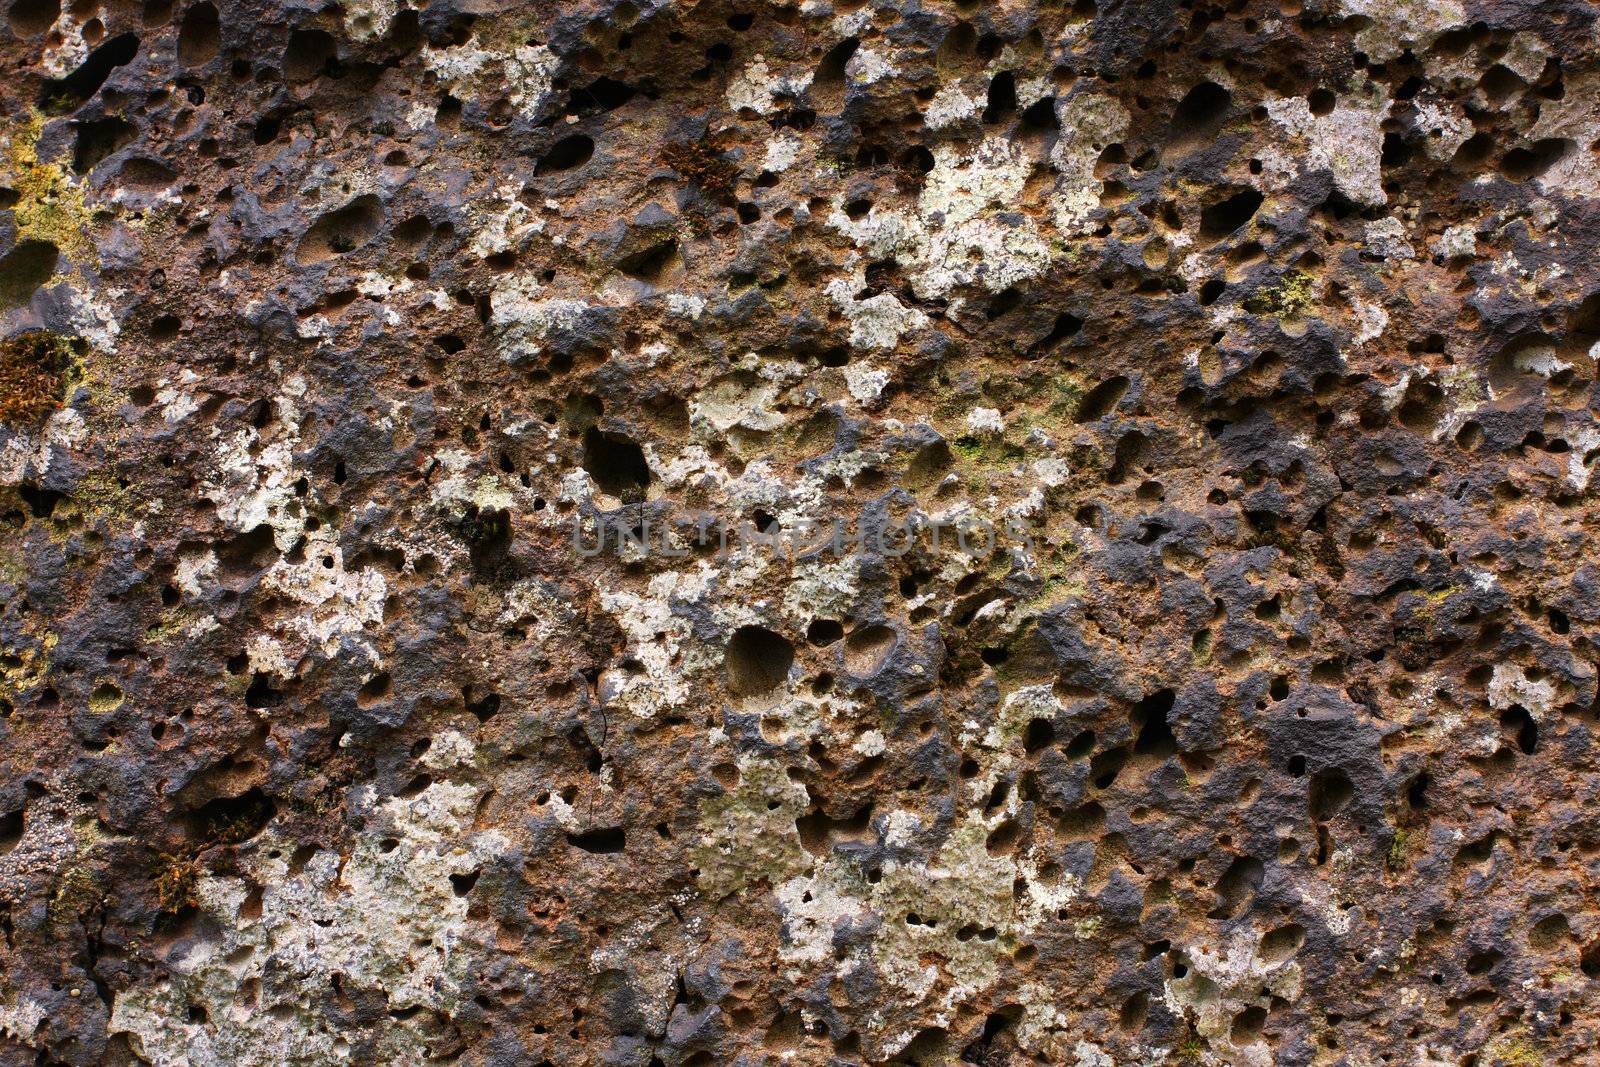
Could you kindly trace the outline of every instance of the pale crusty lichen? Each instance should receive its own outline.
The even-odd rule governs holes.
[[[264,848],[245,876],[204,876],[193,889],[206,923],[171,948],[168,980],[122,992],[113,1003],[110,1029],[126,1034],[144,1059],[158,1065],[257,1067],[284,1064],[323,1065],[345,1061],[360,1047],[384,1063],[422,1065],[457,999],[483,934],[467,915],[469,903],[456,893],[450,878],[478,871],[505,847],[497,832],[470,832],[480,788],[437,781],[413,798],[375,802],[369,794],[357,802],[371,809],[376,831],[360,840],[349,857],[322,850],[292,867],[290,851]],[[364,993],[379,993],[389,1005],[380,1025],[342,1026],[324,1010],[323,999]]]

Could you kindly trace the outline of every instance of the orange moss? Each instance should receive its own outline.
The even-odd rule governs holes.
[[[82,342],[77,338],[70,338],[44,331],[28,331],[0,342],[0,423],[22,427],[36,425],[59,407],[65,399]]]
[[[159,867],[154,880],[162,912],[174,914],[188,907],[197,906],[195,892],[198,876],[192,860],[169,854],[159,856]]]
[[[731,192],[739,167],[720,156],[726,147],[725,140],[720,134],[699,141],[667,145],[661,152],[662,161],[685,178],[698,184],[708,195],[721,196]]]

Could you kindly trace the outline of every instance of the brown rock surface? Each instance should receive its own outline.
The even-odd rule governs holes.
[[[1553,0],[1115,2],[595,0],[591,3],[10,0],[0,52],[0,1065],[722,1065],[977,1064],[1516,1067],[1597,1062],[1600,949],[1594,470],[1600,304],[1600,48],[1595,7]]]

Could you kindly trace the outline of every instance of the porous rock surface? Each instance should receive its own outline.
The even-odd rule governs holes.
[[[10,0],[0,90],[0,1064],[331,1065],[1175,1064],[1525,1067],[1596,1062],[1600,946],[1594,497],[1600,105],[1596,9],[1575,0],[802,0],[346,0]],[[845,543],[781,550],[809,520],[841,524]],[[668,525],[687,516],[736,534],[725,546]],[[934,521],[1001,536],[935,543]]]

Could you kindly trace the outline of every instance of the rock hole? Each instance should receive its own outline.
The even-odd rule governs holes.
[[[624,851],[626,838],[624,828],[602,828],[576,833],[570,832],[565,835],[569,844],[583,851],[596,854],[616,854]]]
[[[1142,990],[1126,998],[1120,1008],[1118,1022],[1123,1032],[1134,1033],[1142,1029],[1148,1015],[1149,994]]]
[[[534,172],[536,176],[567,171],[581,166],[589,161],[593,156],[595,144],[592,138],[581,134],[575,134],[564,138],[555,143],[537,162]]]
[[[815,646],[822,647],[835,643],[844,636],[844,629],[841,623],[830,619],[816,619],[811,622],[807,629],[807,641]]]
[[[1523,754],[1531,755],[1536,752],[1538,741],[1538,726],[1528,711],[1520,705],[1514,705],[1502,714],[1500,720],[1503,731],[1514,737],[1518,747]]]
[[[379,672],[365,682],[358,691],[357,705],[361,707],[368,707],[387,699],[391,691],[391,675],[387,672]]]
[[[45,82],[40,91],[40,105],[47,108],[59,108],[64,97],[75,102],[74,106],[88,100],[96,94],[115,68],[129,63],[138,53],[140,39],[133,33],[124,33],[110,39],[90,53],[81,65],[63,78]]]
[[[432,777],[424,772],[416,775],[394,794],[399,799],[412,799],[419,796],[433,784]]]
[[[276,806],[259,787],[253,787],[239,796],[215,798],[188,814],[188,825],[191,837],[196,841],[208,843],[237,844],[258,835],[276,815]]]
[[[1173,112],[1170,141],[1176,148],[1184,149],[1198,147],[1211,138],[1222,126],[1232,102],[1231,93],[1216,83],[1207,81],[1193,87],[1183,98]]]
[[[1259,1038],[1267,1017],[1266,1009],[1258,1005],[1253,1005],[1238,1013],[1233,1019],[1230,1030],[1230,1040],[1233,1045],[1240,1047],[1252,1044]]]
[[[75,123],[75,134],[73,168],[77,174],[87,173],[98,163],[130,142],[137,133],[137,127],[124,120],[115,116]]]
[[[1263,194],[1253,189],[1245,189],[1202,210],[1200,233],[1202,239],[1217,242],[1229,236],[1243,227],[1253,218],[1263,201]]]
[[[1316,773],[1312,778],[1308,799],[1311,818],[1318,822],[1326,821],[1344,809],[1353,800],[1354,788],[1349,777],[1340,768],[1331,768]]]
[[[1090,773],[1094,786],[1099,789],[1109,789],[1114,783],[1128,760],[1129,755],[1126,747],[1117,747],[1098,754],[1091,760]]]
[[[29,304],[35,293],[54,275],[59,257],[58,249],[53,243],[37,240],[26,240],[19,243],[0,260],[0,312]]]
[[[491,692],[476,700],[472,699],[470,686],[462,691],[466,709],[482,724],[496,715],[501,706],[501,699],[498,694]]]
[[[123,162],[117,172],[117,177],[121,184],[137,190],[152,191],[162,190],[174,184],[177,179],[177,173],[160,160],[136,156]]]
[[[814,76],[810,89],[811,100],[816,112],[833,115],[842,106],[846,80],[845,67],[859,47],[859,37],[850,37],[836,45],[824,55]]]
[[[1500,164],[1500,173],[1513,182],[1526,182],[1541,176],[1561,161],[1577,148],[1575,142],[1564,138],[1547,138],[1534,142],[1531,146],[1514,148],[1504,154]]]
[[[1136,466],[1144,462],[1149,446],[1149,440],[1142,432],[1132,431],[1125,434],[1118,440],[1111,469],[1107,472],[1106,480],[1109,485],[1119,485],[1126,481]]]
[[[1134,749],[1136,754],[1164,759],[1177,751],[1176,740],[1168,722],[1168,716],[1175,702],[1175,693],[1167,688],[1150,695],[1137,703],[1129,714],[1137,732]]]
[[[0,817],[0,856],[9,853],[18,845],[24,831],[24,809],[19,808]]]
[[[298,261],[309,264],[319,262],[354,251],[370,242],[382,226],[383,214],[380,202],[375,195],[365,194],[354,199],[344,206],[321,216],[306,232],[295,252]]]
[[[992,78],[987,92],[986,105],[982,119],[985,124],[993,124],[1009,118],[1017,111],[1017,99],[1014,75],[1009,71],[1001,71]]]
[[[1230,919],[1236,917],[1246,909],[1262,883],[1264,875],[1264,865],[1260,860],[1249,856],[1236,858],[1216,883],[1217,905],[1208,917],[1219,919]]]
[[[1006,819],[988,834],[985,843],[986,850],[991,855],[1004,855],[1015,851],[1021,835],[1021,825],[1016,819]]]
[[[208,2],[202,2],[191,7],[185,12],[180,28],[178,44],[178,57],[180,66],[190,68],[205,64],[215,57],[220,50],[221,28],[217,7]]]
[[[1098,836],[1104,827],[1106,814],[1103,806],[1095,802],[1088,802],[1061,816],[1058,823],[1059,831],[1070,838],[1083,839]]]
[[[1028,753],[1037,752],[1053,743],[1055,736],[1054,726],[1048,718],[1035,718],[1029,721],[1024,738],[1024,750]]]
[[[660,281],[681,263],[678,243],[674,240],[668,240],[626,257],[618,263],[618,269],[628,276],[652,283]]]
[[[602,76],[585,87],[574,91],[571,109],[579,112],[596,110],[609,111],[621,107],[637,95],[637,91],[634,87],[606,76]]]
[[[1009,287],[990,300],[985,312],[986,318],[991,321],[999,318],[1019,307],[1022,302],[1022,294],[1016,287]]]
[[[255,672],[245,694],[245,703],[247,707],[255,709],[276,707],[282,704],[284,697],[282,691],[273,685],[271,677],[263,672]]]
[[[1277,963],[1285,961],[1295,955],[1303,944],[1305,939],[1305,929],[1298,924],[1290,923],[1271,930],[1262,937],[1259,952],[1260,957],[1266,962]]]
[[[28,37],[46,31],[54,24],[60,13],[60,0],[17,0],[8,9],[8,18],[10,26],[19,37]]]
[[[1098,384],[1080,399],[1074,417],[1078,423],[1085,423],[1097,420],[1112,411],[1127,391],[1131,381],[1125,376],[1117,375]]]
[[[1021,117],[1023,125],[1026,129],[1037,131],[1059,131],[1060,125],[1055,106],[1057,100],[1052,96],[1047,96],[1037,101],[1024,110]]]
[[[584,433],[582,465],[603,492],[625,500],[641,495],[650,482],[650,470],[641,447],[626,436],[602,432],[592,427]]]
[[[760,696],[780,689],[786,682],[789,671],[794,661],[794,652],[792,644],[780,635],[763,627],[751,625],[738,628],[730,639],[725,652],[726,681],[729,694],[738,697]]]
[[[893,628],[885,625],[874,625],[856,629],[845,640],[845,659],[847,670],[859,677],[869,677],[880,670],[892,651],[897,639],[897,633]]]
[[[328,32],[316,29],[296,29],[290,35],[283,57],[283,72],[285,80],[295,83],[308,81],[324,73],[337,51],[336,39]]]

